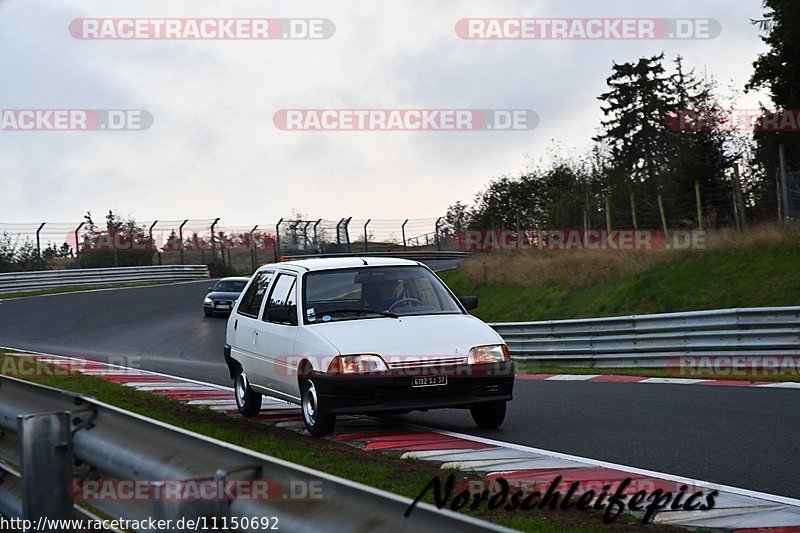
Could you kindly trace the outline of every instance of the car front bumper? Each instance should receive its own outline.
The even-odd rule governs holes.
[[[512,399],[515,370],[514,363],[509,361],[495,364],[398,370],[369,375],[337,375],[315,372],[311,375],[318,395],[320,408],[331,414],[340,415],[382,412],[397,413],[440,408],[464,408],[487,402],[508,401]],[[416,377],[430,377],[447,375],[447,385],[412,387],[412,380]]]

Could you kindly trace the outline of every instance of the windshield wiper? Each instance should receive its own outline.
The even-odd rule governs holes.
[[[351,309],[338,309],[327,311],[327,314],[336,313],[357,313],[359,314],[370,313],[392,318],[399,318],[398,314],[388,311],[380,311],[368,309],[359,309],[353,308]]]

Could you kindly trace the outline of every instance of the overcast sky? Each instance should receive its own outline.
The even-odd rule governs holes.
[[[553,140],[580,154],[588,147],[601,118],[597,96],[605,91],[612,64],[665,52],[670,59],[681,53],[688,65],[741,89],[750,77],[754,58],[765,49],[751,20],[762,15],[761,0],[655,0],[351,1],[110,1],[77,1],[0,0],[0,109],[145,109],[154,115],[153,126],[144,131],[42,132],[0,131],[0,222],[75,222],[88,210],[99,215],[111,208],[140,220],[220,217],[226,225],[269,223],[297,209],[313,218],[417,218],[441,216],[455,200],[469,201],[493,177],[521,172],[528,158],[544,157]],[[714,40],[604,41],[472,41],[460,39],[453,28],[457,20],[472,17],[651,17],[712,18],[721,22],[722,34]],[[409,132],[280,131],[272,122],[275,111],[288,108],[424,108],[533,109],[542,119],[531,131]],[[215,41],[94,41],[73,39],[68,28],[72,19],[107,17],[165,18],[169,17],[328,18],[337,26],[333,37],[325,40]],[[739,105],[752,107],[759,99],[749,95]]]

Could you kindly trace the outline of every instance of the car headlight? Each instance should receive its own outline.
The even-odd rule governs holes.
[[[328,367],[328,373],[348,374],[352,374],[382,372],[389,369],[383,359],[379,355],[363,354],[361,355],[342,355],[334,357]]]
[[[468,364],[483,364],[503,362],[510,360],[510,354],[506,345],[502,344],[500,345],[495,345],[477,346],[470,349],[468,357]]]
[[[204,304],[209,304],[209,305],[213,304],[213,302],[210,298],[206,297],[204,300]]]

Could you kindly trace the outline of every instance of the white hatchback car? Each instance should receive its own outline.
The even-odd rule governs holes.
[[[514,368],[505,342],[492,328],[466,312],[477,306],[477,297],[457,298],[425,264],[403,259],[347,257],[303,260],[272,264],[259,268],[238,300],[228,321],[224,356],[233,381],[238,409],[246,417],[259,413],[263,394],[301,405],[306,427],[312,435],[321,436],[332,432],[337,415],[375,413],[400,413],[437,408],[469,408],[476,424],[483,428],[498,428],[504,420],[507,402],[512,399]]]

